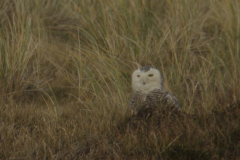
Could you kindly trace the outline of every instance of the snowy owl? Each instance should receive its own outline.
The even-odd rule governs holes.
[[[181,108],[178,101],[175,96],[171,93],[165,90],[164,86],[163,85],[163,80],[160,71],[153,67],[147,66],[143,66],[134,71],[132,75],[132,86],[134,91],[134,95],[133,96],[130,103],[131,110],[133,115],[137,115],[141,112],[147,112],[150,108],[150,110],[154,110],[158,108],[164,108],[168,107],[173,109],[170,110],[176,110],[180,112]]]

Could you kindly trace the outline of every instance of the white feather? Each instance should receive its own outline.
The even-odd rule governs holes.
[[[153,68],[149,68],[151,69],[145,72],[139,69],[135,70],[132,75],[132,86],[134,91],[140,91],[145,94],[147,94],[155,89],[164,89],[162,85],[162,78],[160,73],[157,69]],[[151,77],[149,77],[150,74],[154,75]]]

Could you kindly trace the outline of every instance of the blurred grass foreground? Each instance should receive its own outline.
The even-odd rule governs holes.
[[[168,0],[64,0],[1,0],[0,5],[0,159],[236,159],[240,158],[240,38],[240,2],[236,0],[184,0],[180,1]],[[133,127],[129,127],[129,102],[133,93],[131,86],[131,73],[141,65],[152,65],[159,69],[163,75],[165,86],[174,93],[179,100],[185,114],[180,117],[163,116],[159,119],[152,119],[146,122],[139,122]]]

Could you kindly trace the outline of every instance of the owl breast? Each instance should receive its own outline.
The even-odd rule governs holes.
[[[134,114],[136,114],[141,110],[148,108],[150,108],[155,109],[164,107],[178,109],[176,110],[181,110],[180,106],[175,96],[171,93],[167,91],[159,89],[155,89],[153,90],[147,94],[146,94],[143,92],[139,91],[135,92],[130,103],[131,108]]]

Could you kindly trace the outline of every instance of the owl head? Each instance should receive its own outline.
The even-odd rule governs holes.
[[[164,89],[163,86],[163,82],[162,77],[160,73],[160,71],[153,67],[147,66],[143,66],[134,71],[132,75],[132,86],[134,91],[140,91],[147,94],[148,93],[155,89]]]

